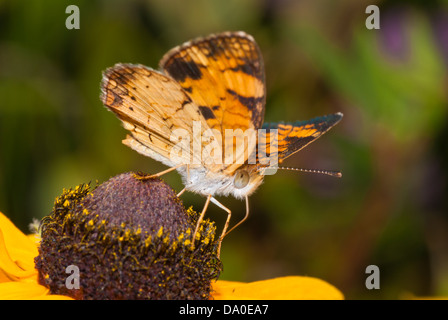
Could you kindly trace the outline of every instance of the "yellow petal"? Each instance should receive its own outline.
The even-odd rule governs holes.
[[[4,247],[6,248],[10,258],[15,262],[19,264],[21,268],[28,270],[34,270],[34,259],[38,254],[37,246],[29,237],[24,234],[5,216],[0,212],[0,229],[3,235],[3,240],[0,241],[4,242]],[[0,267],[1,270],[1,264]]]
[[[36,284],[38,283],[14,282],[6,282],[4,283],[0,283],[0,300],[14,300],[18,299],[22,300],[29,299],[35,299],[44,295],[48,294],[48,289],[43,286]]]
[[[11,256],[10,252],[6,246],[6,242],[4,238],[2,229],[0,229],[0,282],[12,281],[16,281],[21,279],[28,278],[34,276],[36,272],[34,268],[34,262],[31,268],[27,267],[20,263],[17,263]]]
[[[213,288],[212,295],[214,300],[339,300],[344,299],[343,294],[333,286],[322,280],[310,277],[289,276],[266,280],[246,283],[219,280],[213,284]]]
[[[38,283],[14,282],[7,282],[5,283],[0,283],[0,300],[38,300],[74,300],[71,298],[66,296],[58,295],[54,295],[48,294],[49,290],[43,286],[36,284]]]

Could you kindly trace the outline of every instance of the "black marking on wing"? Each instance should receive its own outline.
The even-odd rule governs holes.
[[[258,103],[263,102],[264,98],[265,97],[245,97],[240,95],[234,91],[230,89],[227,89],[227,92],[232,95],[236,97],[239,101],[242,104],[248,108],[249,110],[253,111],[255,110]]]
[[[209,107],[205,106],[200,106],[198,107],[201,112],[203,116],[206,120],[211,119],[215,119],[216,117],[212,110]]]
[[[194,62],[190,62],[183,60],[179,58],[174,58],[172,63],[166,66],[166,70],[170,75],[172,77],[176,80],[180,82],[184,82],[186,78],[190,78],[196,80],[201,79],[202,73],[200,69],[200,65],[199,65]]]

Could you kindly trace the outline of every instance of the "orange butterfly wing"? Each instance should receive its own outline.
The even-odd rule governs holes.
[[[179,83],[199,107],[210,128],[215,128],[223,132],[225,128],[236,129],[260,128],[263,124],[265,100],[265,81],[263,60],[260,50],[252,37],[242,32],[227,32],[203,38],[193,40],[171,50],[162,58],[160,65],[163,70]]]
[[[266,130],[260,137],[258,145],[258,162],[263,164],[268,163],[267,157],[278,156],[278,162],[281,163],[286,158],[302,149],[328,131],[342,119],[342,113],[338,113],[316,118],[310,120],[291,123],[265,123],[262,128]],[[275,139],[273,129],[277,130],[278,134],[278,140]],[[276,147],[272,141],[275,141]]]
[[[244,133],[260,128],[263,122],[265,106],[265,80],[263,60],[260,50],[252,37],[242,32],[228,32],[193,40],[171,50],[164,56],[160,63],[161,68],[170,76],[177,81],[197,106],[210,128],[219,131],[221,140],[217,142],[222,147],[223,163],[227,154],[234,154],[234,162],[222,165],[220,170],[231,174],[245,162],[256,147],[256,139],[248,139],[246,143],[235,143],[233,137],[244,140]],[[226,129],[236,130],[234,137],[226,134]]]

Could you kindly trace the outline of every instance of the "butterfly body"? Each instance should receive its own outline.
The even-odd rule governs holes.
[[[238,199],[244,199],[245,196],[250,196],[258,187],[262,183],[264,176],[256,171],[255,173],[255,168],[250,165],[244,166],[238,170],[244,170],[249,173],[252,172],[249,179],[249,183],[240,189],[235,186],[235,175],[231,176],[227,174],[208,171],[204,168],[189,170],[188,174],[186,169],[182,168],[177,169],[181,176],[186,189],[186,190],[206,196],[208,195],[219,196],[228,196],[230,195]]]

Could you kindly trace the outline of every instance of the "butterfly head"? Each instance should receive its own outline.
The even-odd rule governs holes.
[[[257,166],[253,165],[245,165],[234,172],[232,179],[232,187],[234,196],[238,198],[251,195],[258,187],[263,181],[264,176],[260,170],[258,170]]]

